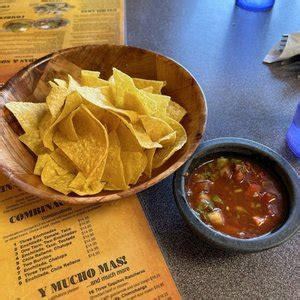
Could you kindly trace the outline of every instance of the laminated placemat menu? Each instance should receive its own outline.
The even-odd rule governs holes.
[[[122,0],[69,0],[64,1],[60,0],[24,0],[20,1],[16,0],[0,0],[0,83],[4,82],[12,75],[22,68],[36,59],[59,49],[87,44],[107,43],[114,44],[120,44],[124,43],[124,4]]]
[[[136,195],[135,196],[103,204],[73,205],[58,201],[48,201],[23,192],[0,173],[0,263],[2,274],[0,293],[3,299],[172,299],[180,299],[179,294]],[[4,82],[22,67],[44,55],[62,48],[84,44],[106,43],[119,44],[124,43],[124,2],[119,0],[78,0],[70,1],[52,0],[33,1],[0,0],[0,84]]]
[[[47,201],[21,191],[0,174],[0,236],[1,242],[0,261],[2,276],[0,288],[0,295],[6,299],[121,299],[180,299],[178,292],[136,196],[103,204],[73,205],[57,201]]]

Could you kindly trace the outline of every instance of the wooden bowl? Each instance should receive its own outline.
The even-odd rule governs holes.
[[[49,200],[59,200],[71,203],[91,203],[115,200],[135,194],[157,183],[171,174],[181,166],[193,153],[199,144],[205,130],[206,118],[206,101],[200,86],[188,71],[171,59],[150,51],[129,46],[105,45],[88,45],[62,50],[44,57],[36,61],[20,71],[5,84],[0,91],[0,170],[14,183],[22,189],[27,192]],[[107,79],[112,73],[113,66],[132,76],[146,79],[163,80],[167,81],[167,85],[163,90],[164,94],[171,96],[172,100],[177,102],[186,109],[187,113],[182,122],[187,134],[187,142],[183,148],[177,152],[161,167],[155,170],[151,179],[142,178],[136,185],[125,191],[109,192],[104,192],[91,196],[64,195],[44,185],[41,181],[40,177],[33,174],[36,157],[28,148],[19,141],[18,137],[22,132],[18,123],[11,113],[3,105],[10,101],[21,101],[44,102],[49,89],[47,82],[55,78],[64,78],[69,72],[75,79],[79,77],[81,69],[100,71],[101,77]]]

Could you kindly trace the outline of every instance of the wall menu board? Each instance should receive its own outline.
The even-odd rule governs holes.
[[[38,58],[63,48],[78,46],[84,44],[94,44],[101,43],[120,44],[124,43],[124,2],[121,0],[30,0],[0,0],[0,83],[3,83],[19,70],[33,61]]]

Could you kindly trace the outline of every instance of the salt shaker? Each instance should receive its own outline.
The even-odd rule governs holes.
[[[286,136],[286,140],[287,144],[291,150],[295,155],[296,156],[300,158],[300,104],[299,102],[292,122],[289,128]]]

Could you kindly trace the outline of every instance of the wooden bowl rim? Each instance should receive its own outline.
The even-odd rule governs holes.
[[[62,194],[60,195],[41,195],[41,190],[34,186],[24,182],[15,176],[12,170],[8,168],[3,164],[0,163],[0,171],[19,187],[26,192],[33,194],[44,199],[49,199],[58,201],[62,201],[73,204],[88,204],[116,200],[136,194],[154,185],[172,174],[188,160],[193,154],[199,145],[205,131],[207,122],[207,103],[205,95],[201,86],[191,73],[183,66],[173,59],[165,55],[147,49],[125,45],[101,44],[95,44],[91,45],[86,45],[73,47],[62,49],[44,56],[31,63],[20,70],[15,74],[0,88],[0,92],[2,92],[10,86],[21,80],[27,72],[48,61],[51,59],[61,55],[78,49],[89,48],[106,47],[104,46],[113,47],[125,48],[143,51],[162,59],[166,59],[177,65],[193,79],[203,98],[203,111],[204,121],[201,129],[203,134],[195,139],[193,144],[188,151],[181,156],[180,159],[170,166],[164,171],[152,178],[138,185],[123,191],[117,191],[112,194],[103,195],[99,194],[87,196],[67,196]],[[42,194],[47,193],[43,191]]]

